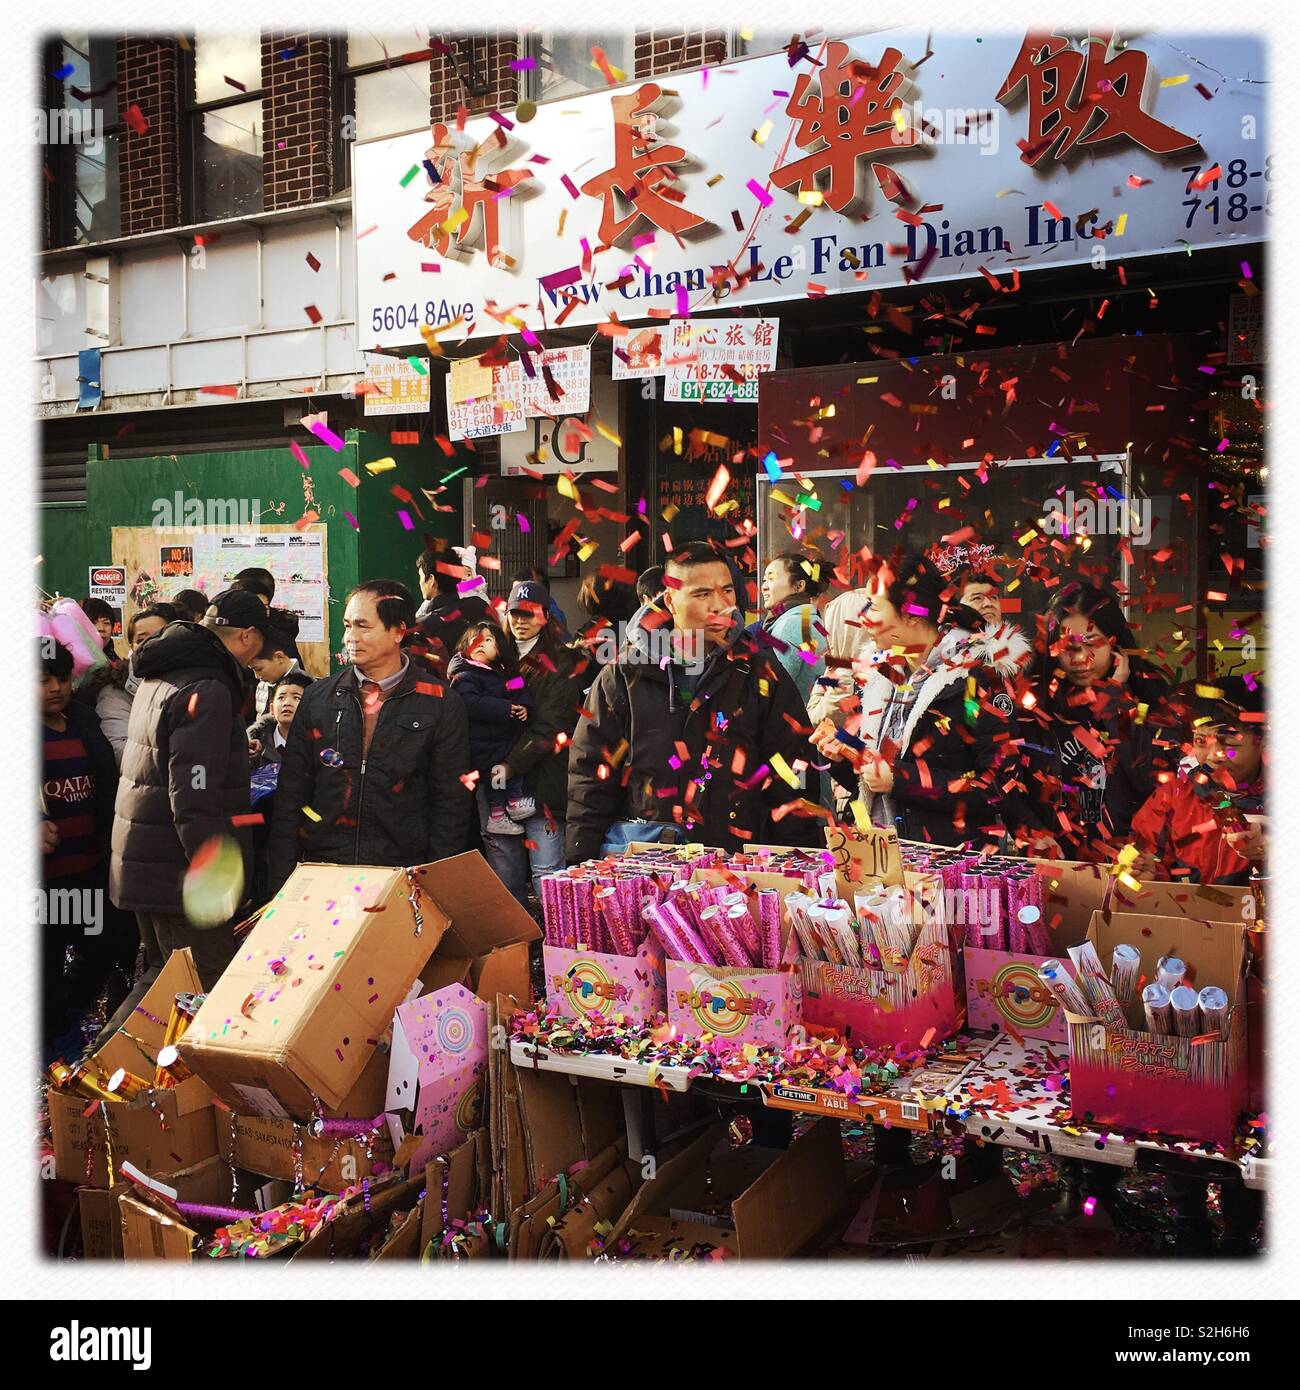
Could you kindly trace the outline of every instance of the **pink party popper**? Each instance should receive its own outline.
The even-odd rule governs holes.
[[[736,967],[748,967],[754,964],[745,945],[739,923],[742,916],[748,918],[748,910],[744,905],[733,904],[721,910],[714,924],[714,928],[723,948],[725,964]]]
[[[988,937],[983,932],[981,891],[983,887],[983,876],[977,872],[962,871],[956,891],[960,893],[960,907],[965,925],[965,945],[972,947],[985,947],[989,945]]]
[[[641,907],[643,919],[648,923],[650,932],[657,940],[668,958],[688,963],[701,963],[689,944],[684,938],[663,905],[646,900]]]
[[[746,894],[738,892],[728,896],[727,905],[730,918],[738,933],[751,964],[761,960],[762,947],[759,929],[750,911]],[[736,906],[743,910],[739,913],[732,911]]]
[[[1025,954],[1029,949],[1027,923],[1020,915],[1024,900],[1023,880],[1013,875],[1009,875],[1003,880],[1006,893],[1007,941],[1007,949],[1014,954]]]
[[[636,954],[637,945],[627,921],[623,906],[619,900],[617,887],[611,886],[597,888],[595,897],[599,913],[603,918],[607,933],[614,948],[614,954],[630,957]]]
[[[664,901],[658,905],[672,925],[680,940],[684,942],[691,954],[689,958],[703,964],[718,964],[697,930],[687,919],[684,913],[677,903],[670,898],[665,897]]]
[[[560,913],[560,931],[562,948],[571,950],[578,949],[578,932],[574,894],[574,881],[565,874],[558,879],[557,884]]]
[[[543,913],[545,942],[553,946],[561,946],[560,919],[557,879],[552,876],[546,876],[541,881],[541,898]]]
[[[577,948],[595,951],[601,950],[594,901],[594,883],[589,878],[571,879],[575,916]]]
[[[781,897],[775,889],[760,889],[758,893],[759,924],[762,947],[762,963],[765,968],[774,969],[779,967],[781,955]]]
[[[725,915],[725,908],[717,903],[701,908],[698,921],[700,934],[713,959],[725,959],[723,943],[717,929],[718,920]]]

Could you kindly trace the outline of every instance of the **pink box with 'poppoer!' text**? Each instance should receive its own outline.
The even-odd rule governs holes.
[[[634,956],[575,950],[547,945],[542,949],[548,1003],[562,1017],[578,1018],[595,1016],[612,1021],[617,1015],[627,1024],[647,1023],[666,1009],[666,985],[663,952],[653,938],[645,939]]]

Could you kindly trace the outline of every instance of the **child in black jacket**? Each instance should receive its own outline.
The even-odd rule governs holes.
[[[472,624],[462,636],[447,671],[452,685],[464,703],[469,725],[470,756],[488,800],[490,814],[485,829],[490,834],[523,835],[523,822],[536,813],[535,799],[525,794],[520,777],[498,778],[493,769],[504,764],[530,714],[532,698],[518,670],[513,642],[497,624],[485,621]]]

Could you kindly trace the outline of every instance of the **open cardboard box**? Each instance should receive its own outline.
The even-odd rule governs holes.
[[[1067,1014],[1070,1060],[1070,1107],[1078,1119],[1127,1131],[1157,1131],[1191,1139],[1229,1144],[1247,1095],[1245,1000],[1246,949],[1244,923],[1200,921],[1186,918],[1104,913],[1096,911],[1087,934],[1105,967],[1118,943],[1135,945],[1141,953],[1139,981],[1155,979],[1158,958],[1172,954],[1187,962],[1190,982],[1199,989],[1212,983],[1226,990],[1230,1003],[1227,1039],[1199,1039],[1151,1034],[1146,1029],[1139,989],[1127,1011],[1128,1028],[1110,1028],[1099,1020]]]
[[[547,1001],[556,1015],[563,1018],[583,1018],[595,1015],[607,1020],[618,1016],[629,1025],[648,1023],[667,1008],[664,953],[653,936],[645,937],[634,956],[569,949],[546,944],[543,949]]]
[[[122,1254],[126,1260],[192,1260],[199,1243],[220,1223],[189,1221],[172,1206],[173,1201],[240,1208],[248,1206],[247,1185],[241,1182],[237,1196],[229,1163],[213,1156],[199,1164],[156,1179],[176,1195],[174,1199],[155,1192],[143,1185],[131,1183],[119,1199]],[[259,1190],[255,1210],[266,1210],[288,1199],[292,1192],[288,1183],[273,1183]]]
[[[660,1165],[657,1174],[639,1189],[605,1241],[606,1251],[617,1255],[624,1240],[630,1240],[638,1256],[657,1258],[704,1243],[745,1259],[781,1259],[797,1255],[847,1209],[848,1189],[838,1120],[819,1120],[784,1151],[749,1145],[732,1150],[721,1127],[714,1125],[678,1155]]]
[[[130,1102],[89,1101],[85,1096],[50,1087],[48,1099],[56,1177],[90,1187],[110,1187],[107,1157],[110,1148],[115,1173],[122,1160],[129,1160],[146,1172],[167,1172],[190,1166],[218,1152],[212,1092],[196,1074],[181,1081],[174,1087],[151,1089]],[[188,949],[174,952],[126,1025],[94,1050],[95,1061],[110,1074],[119,1068],[147,1080],[152,1079],[175,994],[200,992],[200,981]]]
[[[328,1117],[340,1106],[362,1073],[398,1007],[442,944],[447,953],[472,962],[509,944],[537,939],[540,932],[476,851],[410,869],[353,865],[301,864],[268,907],[208,997],[181,1043],[181,1056],[236,1113],[297,1120],[311,1120],[319,1103]]]
[[[535,922],[506,889],[476,851],[447,861],[446,883],[438,878],[438,900],[452,924],[393,1019],[393,1042],[384,1095],[390,1133],[404,1168],[415,1175],[436,1155],[448,1153],[486,1123],[484,1101],[488,1085],[489,1002],[501,994],[529,999],[529,944],[542,936]]]
[[[1032,864],[1043,883],[1043,925],[1052,942],[1051,952],[1041,955],[964,944],[963,951],[968,1020],[971,1029],[1003,1031],[1015,1037],[1030,1037],[1066,1043],[1068,1027],[1055,995],[1041,982],[1036,968],[1051,958],[1073,979],[1075,971],[1066,951],[1086,939],[1094,911],[1104,908],[1114,880],[1104,867],[1081,862],[1033,860]],[[960,929],[964,940],[965,924]]]
[[[123,1259],[123,1249],[119,1202],[131,1189],[129,1183],[120,1182],[111,1188],[78,1187],[77,1192],[82,1232],[82,1253],[85,1260]]]
[[[957,980],[956,955],[942,910],[942,885],[936,874],[917,874],[909,870],[904,873],[905,885],[924,903],[925,921],[905,969],[842,966],[819,960],[798,960],[803,989],[803,1015],[806,1023],[834,1030],[854,1043],[875,1046],[904,1045],[923,1048],[957,1033],[963,1021],[962,1000]]]
[[[221,1155],[246,1171],[334,1193],[393,1164],[393,1148],[386,1125],[365,1136],[312,1134],[307,1125],[288,1119],[238,1115],[218,1105],[217,1126]],[[383,1113],[389,1061],[386,1034],[343,1103],[334,1109],[333,1119],[374,1119]]]

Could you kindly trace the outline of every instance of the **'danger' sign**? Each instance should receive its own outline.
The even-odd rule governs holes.
[[[903,30],[830,39],[791,68],[784,53],[543,104],[529,123],[476,117],[460,132],[446,128],[357,145],[353,172],[360,342],[362,348],[405,346],[459,321],[447,340],[606,321],[615,313],[622,322],[894,285],[919,277],[927,282],[1265,237],[1273,172],[1266,136],[1264,48],[1251,36],[1014,34],[938,36]]]

